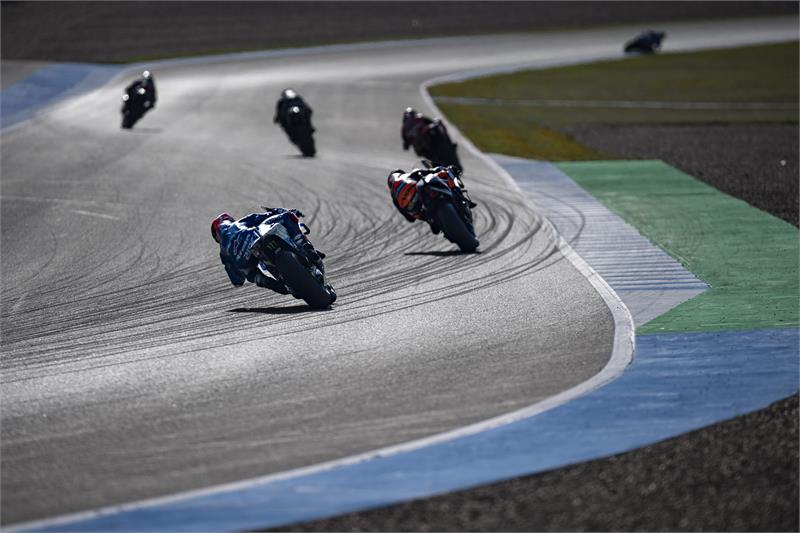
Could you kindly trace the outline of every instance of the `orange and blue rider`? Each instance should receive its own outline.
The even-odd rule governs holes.
[[[399,169],[392,171],[387,178],[387,184],[390,190],[393,203],[400,213],[410,222],[421,220],[432,222],[426,214],[421,197],[422,184],[427,176],[433,174],[445,181],[450,187],[454,187],[454,180],[460,173],[456,167],[452,166],[444,167],[440,166],[428,169],[415,169],[409,172]],[[432,232],[438,233],[437,228],[432,225]]]

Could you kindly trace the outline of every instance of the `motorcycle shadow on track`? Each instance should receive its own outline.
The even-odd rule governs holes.
[[[228,312],[239,313],[251,313],[277,315],[287,315],[311,312],[322,312],[331,311],[331,308],[323,309],[314,308],[306,304],[297,304],[297,305],[286,307],[251,307],[253,308],[242,307],[228,310]]]
[[[163,128],[147,127],[137,127],[139,128],[134,128],[123,130],[127,133],[142,134],[158,134],[164,132]]]
[[[418,252],[407,252],[403,255],[410,256],[426,256],[447,257],[452,256],[473,255],[477,255],[483,253],[477,250],[466,252],[459,250],[449,250],[447,251],[440,251]]]

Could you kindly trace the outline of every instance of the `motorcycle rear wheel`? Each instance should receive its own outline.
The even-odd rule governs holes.
[[[329,307],[331,303],[331,296],[325,289],[311,274],[303,265],[298,257],[292,252],[285,250],[278,250],[274,256],[273,263],[280,272],[286,285],[293,289],[295,295],[303,299],[309,306],[319,309],[324,309]]]
[[[436,213],[436,221],[448,240],[458,245],[463,252],[472,252],[479,246],[479,242],[474,234],[458,214],[454,206],[449,203],[443,203],[438,209]]]
[[[433,162],[438,165],[454,165],[463,168],[457,155],[457,147],[444,132],[438,132],[432,139]]]
[[[304,140],[299,143],[299,147],[302,153],[306,157],[314,157],[316,152],[315,143],[313,137],[309,136],[308,139]]]

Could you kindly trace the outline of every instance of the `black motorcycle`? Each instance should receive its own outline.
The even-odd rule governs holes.
[[[122,99],[123,104],[121,109],[122,117],[122,122],[121,127],[124,129],[131,129],[135,123],[139,121],[150,108],[149,101],[144,87],[137,87],[123,94]]]
[[[460,175],[460,170],[454,166],[450,166],[437,173],[431,173],[417,183],[417,193],[422,200],[423,212],[434,233],[441,231],[448,240],[459,246],[462,252],[473,252],[480,244],[476,237],[471,209],[477,205],[470,199]],[[422,161],[429,168],[433,167],[428,161]]]
[[[441,166],[445,166],[454,165],[461,169],[463,168],[457,154],[457,145],[452,142],[443,123],[439,119],[435,119],[431,124],[424,128],[420,135],[413,143],[414,150],[417,155],[431,161],[434,165]]]
[[[305,157],[312,157],[316,154],[315,142],[313,136],[313,129],[307,112],[296,106],[287,109],[285,131],[291,142],[297,146]]]
[[[297,240],[292,238],[291,234],[298,235],[301,231],[305,234],[309,233],[308,228],[298,220],[297,216],[290,211],[266,219],[258,228],[261,238],[253,244],[251,250],[259,260],[258,268],[264,275],[275,278],[284,283],[295,298],[302,299],[311,307],[321,309],[328,308],[336,298],[335,290],[325,281],[325,272],[321,254],[306,246],[298,246]]]
[[[629,41],[625,44],[624,51],[626,53],[640,53],[649,54],[654,53],[660,50],[662,42],[666,35],[666,33],[649,30],[638,35],[633,39]]]

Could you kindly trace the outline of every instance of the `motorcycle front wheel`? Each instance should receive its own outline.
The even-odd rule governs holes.
[[[324,309],[329,307],[331,303],[331,296],[325,289],[303,265],[301,261],[294,253],[287,250],[279,250],[274,254],[273,264],[279,270],[285,284],[293,290],[293,294],[303,299],[309,306],[319,309]]]

